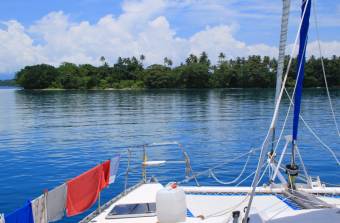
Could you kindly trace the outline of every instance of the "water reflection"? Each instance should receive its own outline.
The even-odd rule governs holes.
[[[114,148],[118,146],[140,144],[152,142],[173,141],[181,142],[187,149],[192,161],[193,169],[199,171],[231,158],[261,144],[270,122],[273,106],[273,90],[256,89],[252,90],[233,89],[225,90],[181,90],[133,91],[25,91],[13,90],[0,90],[0,167],[0,212],[8,212],[18,207],[27,199],[36,197],[44,188],[51,188],[93,166],[116,153],[126,152]],[[326,95],[323,89],[317,90],[305,90],[303,101],[302,111],[305,118],[327,143],[334,148],[339,148],[339,141],[331,118]],[[301,124],[300,147],[309,171],[314,175],[322,175],[324,180],[339,183],[338,170],[331,158],[319,145]],[[163,175],[162,182],[175,179],[182,179],[184,175],[183,165],[177,165],[151,169],[148,174]],[[149,150],[150,158],[172,160],[183,159],[177,148],[169,146],[161,150],[155,148]],[[244,161],[239,161],[218,174],[227,180],[237,174]],[[116,185],[108,189],[103,195],[103,200],[107,200],[122,188],[123,184],[120,180]],[[339,91],[333,91],[334,107],[339,112],[340,106]],[[140,179],[140,173],[132,173],[129,184],[136,182]],[[279,126],[280,127],[288,101],[284,98]],[[209,185],[215,183],[206,177],[199,180]],[[249,174],[256,166],[256,157],[250,164]],[[127,161],[125,156],[119,171],[124,171]],[[142,157],[141,151],[135,151],[133,157]],[[80,216],[66,221],[75,222]],[[140,167],[140,160],[132,164]],[[289,129],[284,134],[291,134]],[[290,120],[287,126],[291,126]]]

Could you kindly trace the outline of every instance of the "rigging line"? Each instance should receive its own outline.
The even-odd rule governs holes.
[[[330,152],[337,163],[338,166],[340,166],[340,162],[335,153],[328,145],[324,143],[321,139],[316,133],[305,120],[300,114],[300,118],[304,124],[307,128],[312,134],[319,142],[320,144]],[[285,87],[286,96],[287,95],[290,101],[290,103],[294,105],[294,103],[291,98],[288,92]]]
[[[340,184],[334,184],[323,181],[320,181],[323,183],[327,185],[338,187],[340,187]]]
[[[222,210],[215,213],[210,214],[206,216],[206,218],[219,217],[229,213],[234,210],[240,206],[245,202],[246,202],[246,201],[249,196],[249,194],[247,194],[240,202],[233,206],[227,209]]]
[[[244,197],[244,199],[240,200],[242,201],[238,203],[234,206],[230,208],[225,209],[211,214],[205,217],[208,218],[217,217],[225,215],[229,213],[234,210],[240,206],[244,203],[245,203],[248,198],[249,196],[250,198],[250,193],[246,193],[248,194]],[[265,175],[266,171],[269,166],[269,164],[266,163],[264,164],[267,164],[267,165],[260,178],[259,183]],[[252,176],[255,172],[252,174],[251,174]]]
[[[302,174],[300,174],[296,177],[299,179],[306,183],[307,183],[307,178]],[[286,169],[280,166],[280,168],[282,171],[286,171]]]
[[[176,183],[179,184],[186,183],[200,176],[205,175],[209,175],[210,171],[218,168],[222,166],[235,161],[246,156],[247,155],[254,152],[258,150],[260,150],[260,148],[256,148],[248,151],[248,152],[241,155],[231,160],[224,162],[206,170],[199,172],[196,173],[192,176],[185,179]]]
[[[296,151],[299,158],[301,162],[302,167],[306,178],[307,179],[307,183],[311,185],[310,179],[306,168],[301,155],[298,147],[296,150]]]
[[[283,80],[281,89],[279,97],[275,106],[275,108],[273,116],[271,125],[269,129],[261,147],[260,157],[258,163],[256,170],[255,176],[253,181],[256,182],[252,186],[252,191],[251,196],[248,203],[248,207],[246,212],[245,215],[245,219],[247,219],[249,215],[251,206],[252,205],[253,197],[255,193],[256,186],[257,186],[260,168],[261,167],[263,162],[264,162],[264,155],[266,148],[267,142],[275,123],[275,121],[278,115],[278,112],[283,94],[285,85],[287,80],[289,71],[292,63],[293,56],[295,53],[299,36],[302,26],[303,19],[301,19],[299,26],[299,28],[296,36],[291,54],[291,55],[287,68],[286,73]],[[307,2],[303,11],[302,18],[304,18],[309,0],[306,0]]]
[[[217,217],[222,216],[229,213],[234,210],[240,206],[244,203],[245,203],[248,198],[249,196],[250,198],[250,193],[247,193],[247,194],[241,202],[234,206],[230,208],[225,209],[209,215],[208,214],[207,218],[212,217]],[[268,167],[269,167],[269,165],[268,163],[259,180],[259,183],[263,178],[264,177]]]
[[[290,111],[292,106],[294,106],[294,102],[292,105],[290,102],[284,121],[278,140],[277,144],[275,145],[274,152],[275,153],[278,147],[280,141],[283,135],[283,133],[287,123]],[[297,86],[299,77],[300,75],[301,67],[302,69],[303,60],[301,60],[299,66],[295,83],[292,95],[295,96]],[[302,55],[304,55],[306,51],[308,38],[306,38],[303,50]],[[287,91],[284,84],[283,86],[282,84],[282,89],[280,90],[284,90],[287,94]],[[305,9],[306,11],[307,3],[306,5]],[[303,21],[303,20],[304,19],[300,20]],[[304,15],[303,16],[304,18]]]
[[[273,205],[268,208],[265,208],[259,211],[258,213],[264,212],[265,211],[269,211],[267,210],[271,209],[276,206],[282,204],[282,202],[283,202],[291,198],[293,196],[291,195],[285,195],[285,196],[281,201],[281,199],[277,202],[273,204]],[[271,219],[277,215],[278,214],[282,212],[282,210],[286,209],[284,208],[290,208],[288,207],[281,208],[283,207],[281,207],[276,214],[273,215],[270,219]],[[273,193],[273,195],[281,195],[278,193]]]
[[[270,166],[268,162],[267,164],[263,172],[263,173],[258,182],[262,182],[261,181],[265,175],[266,172],[269,166]]]
[[[237,184],[234,186],[236,187],[243,183],[243,182],[252,176],[256,173],[256,170],[250,174]],[[267,163],[264,163],[262,167],[260,168],[262,169]]]
[[[273,209],[272,208],[281,204],[292,197],[291,195],[289,195],[285,196],[282,200],[280,198],[279,201],[275,203],[271,206],[269,208],[265,208],[259,211],[258,213],[265,212],[263,211],[268,211],[269,209]],[[288,206],[284,206],[282,209],[282,207],[277,210],[279,211],[275,213],[270,219],[271,219],[277,215],[278,214],[282,212],[282,210],[287,209],[285,208],[289,208],[289,206],[287,207]],[[277,193],[274,193],[272,194],[276,196],[281,194]]]
[[[318,18],[316,4],[317,3],[313,2],[313,11],[316,31],[318,46],[321,62],[323,75],[326,89],[329,102],[331,111],[335,125],[338,135],[340,138],[340,133],[338,125],[336,118],[335,112],[334,110],[332,101],[329,90],[327,79],[325,68],[322,51],[320,40],[319,27],[318,22]]]
[[[222,181],[216,177],[216,176],[212,169],[210,172],[210,173],[214,180],[223,185],[229,185],[237,182],[241,177],[244,173],[245,171],[251,156],[251,154],[250,152],[245,163],[241,172],[240,173],[234,180],[226,182],[224,181]]]
[[[213,170],[214,170],[227,164],[235,161],[246,156],[247,155],[251,153],[253,153],[261,149],[260,146],[259,148],[255,148],[251,149],[246,153],[243,154],[239,156],[234,159],[227,161],[212,167],[203,171],[195,173],[191,177],[187,177],[187,178],[181,181],[177,182],[178,185],[181,184],[189,182],[194,179],[203,175],[209,175],[212,169]],[[268,143],[275,143],[279,141],[277,140],[275,140],[270,142]],[[253,174],[254,174],[257,172],[255,171]],[[264,165],[261,167],[264,167],[265,163]]]
[[[278,140],[275,146],[273,152],[274,150],[274,154],[275,153],[278,147],[279,143],[281,140],[287,123],[290,111],[292,107],[293,105],[294,107],[294,103],[290,103],[288,107],[284,121],[279,135]],[[302,64],[302,59],[300,65],[299,63],[298,76],[296,77],[296,81],[295,83],[292,95],[294,96],[296,91],[297,83],[299,77]],[[284,84],[282,87],[282,90],[285,90],[287,93],[287,91]],[[306,43],[303,51],[303,55],[305,53],[306,47],[307,44]],[[307,39],[306,40],[307,42]]]
[[[316,201],[305,199],[293,194],[294,193],[290,193],[291,197],[293,197],[299,200],[304,202],[308,202],[312,204],[320,205],[321,204],[317,201]],[[302,192],[297,190],[292,189],[289,190],[296,192]]]

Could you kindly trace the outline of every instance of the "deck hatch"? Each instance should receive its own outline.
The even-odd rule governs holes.
[[[110,212],[106,217],[106,219],[130,218],[145,217],[151,217],[156,216],[156,203],[137,203],[135,204],[126,204],[116,205]]]

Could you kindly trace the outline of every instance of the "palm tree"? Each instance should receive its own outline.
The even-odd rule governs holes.
[[[219,62],[220,64],[224,62],[225,58],[225,54],[222,52],[221,52],[218,57],[219,58]]]
[[[172,60],[167,57],[165,57],[164,60],[164,66],[169,66],[170,68],[173,64]]]
[[[196,55],[192,54],[191,53],[187,59],[186,58],[186,63],[189,64],[198,63],[198,59]]]
[[[199,62],[201,64],[205,64],[209,66],[210,66],[210,61],[206,52],[204,51],[203,51],[200,56],[199,59],[198,63]]]
[[[168,65],[170,68],[173,64],[173,61],[170,59],[168,59]]]
[[[100,63],[101,61],[104,65],[106,59],[104,58],[106,57],[102,56],[100,58]]]
[[[146,56],[142,54],[141,53],[140,58],[142,65],[143,67],[143,63],[146,57],[144,57]]]

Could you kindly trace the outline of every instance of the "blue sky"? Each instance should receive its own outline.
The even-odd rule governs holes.
[[[114,63],[118,56],[136,56],[142,53],[146,55],[148,64],[161,62],[166,55],[178,63],[190,53],[198,53],[204,50],[215,60],[219,51],[224,51],[228,57],[243,56],[255,54],[275,56],[277,52],[281,9],[281,0],[245,0],[241,1],[231,0],[62,0],[2,0],[0,10],[0,78],[8,77],[24,66],[39,63],[48,63],[57,65],[66,60],[75,63],[88,63],[97,64],[100,55],[104,55],[110,63]],[[340,2],[328,0],[318,0],[317,6],[322,43],[326,56],[340,53]],[[289,43],[293,42],[298,24],[300,0],[292,0],[292,5],[290,21]],[[310,37],[311,46],[310,50],[311,54],[315,54],[313,46],[315,39],[314,23],[312,22]]]

